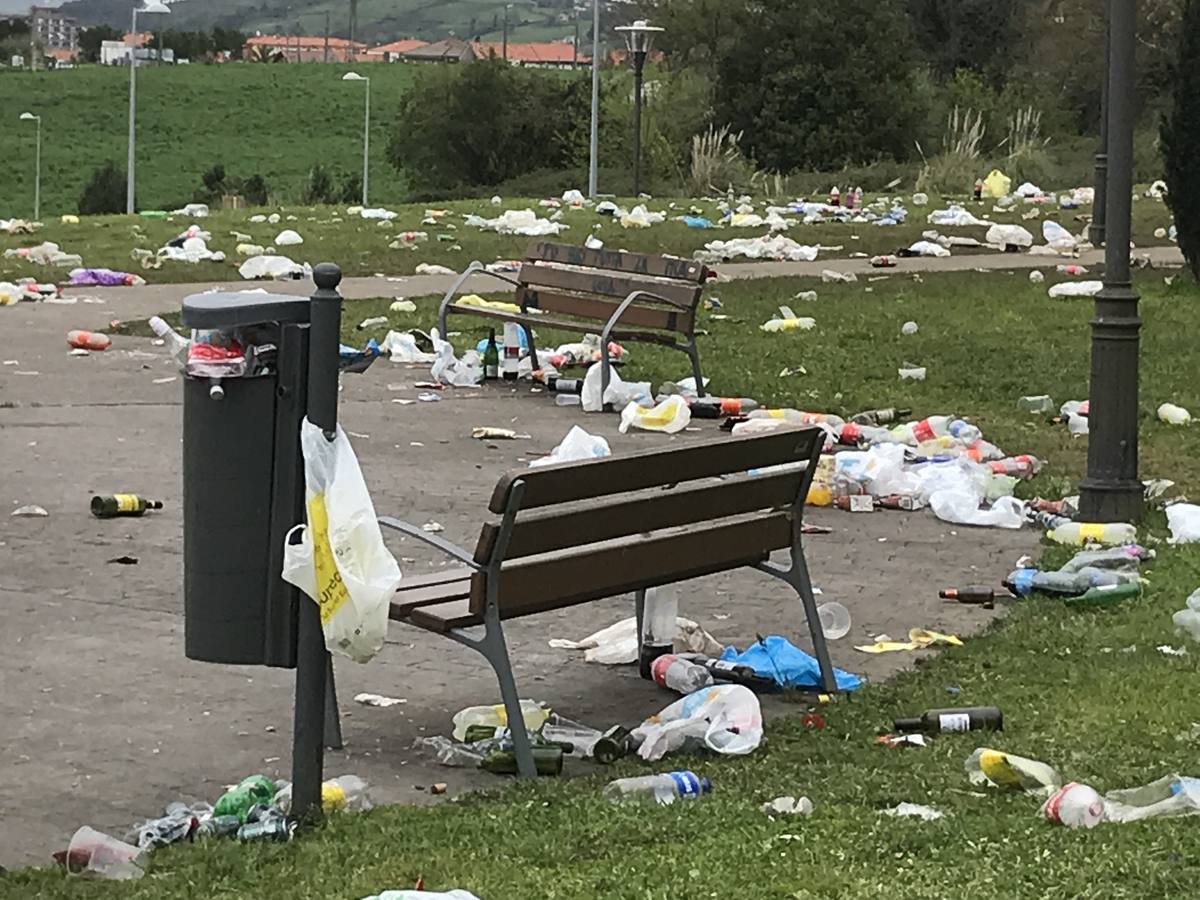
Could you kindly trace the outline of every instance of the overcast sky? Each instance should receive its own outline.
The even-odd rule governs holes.
[[[18,12],[27,14],[32,3],[27,0],[0,0],[0,14],[6,14]],[[41,0],[36,5],[56,7],[62,4],[63,0]]]

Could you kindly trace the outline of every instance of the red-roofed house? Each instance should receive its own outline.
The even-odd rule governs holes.
[[[507,46],[507,58],[510,63],[525,66],[566,67],[590,65],[591,57],[583,54],[576,55],[576,49],[571,42],[541,42],[519,43],[510,41]],[[504,45],[500,42],[473,42],[472,47],[477,57],[483,59],[493,54],[498,58],[504,57]]]
[[[256,35],[247,39],[243,49],[243,59],[258,60],[264,55],[276,57],[288,62],[342,62],[355,60],[367,47],[365,43],[334,37],[295,35]]]
[[[428,42],[417,39],[403,39],[397,41],[369,48],[358,55],[359,60],[371,61],[394,62],[402,58],[404,54],[428,45]]]

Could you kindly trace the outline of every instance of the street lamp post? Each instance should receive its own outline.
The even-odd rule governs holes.
[[[160,0],[146,0],[145,6],[139,10],[135,4],[132,13],[131,30],[130,69],[128,124],[127,190],[126,203],[126,213],[132,215],[135,210],[135,129],[137,49],[138,37],[137,22],[139,13],[167,14],[171,10]]]
[[[369,140],[370,118],[370,78],[358,74],[353,71],[343,76],[343,81],[358,82],[365,82],[365,110],[363,142],[362,206],[368,207],[369,182]]]
[[[643,76],[645,63],[653,36],[665,30],[661,27],[651,26],[644,20],[638,20],[628,26],[618,26],[615,30],[623,33],[633,62],[635,80],[634,89],[634,143],[633,148],[634,158],[633,193],[635,197],[640,196],[641,156],[641,118],[643,98]]]
[[[508,61],[508,38],[509,16],[509,11],[512,7],[512,3],[506,3],[503,8],[504,12],[502,44],[502,59]]]
[[[1099,247],[1105,243],[1106,231],[1107,178],[1108,164],[1108,125],[1109,103],[1108,62],[1111,51],[1111,31],[1108,12],[1105,11],[1105,72],[1102,85],[1100,132],[1099,147],[1095,156],[1094,175],[1094,196],[1092,220],[1088,230],[1088,239],[1094,246]]]
[[[600,0],[593,0],[593,27],[590,140],[589,163],[589,198],[595,199],[598,189],[598,128],[599,82],[600,32]]]
[[[40,167],[41,145],[41,117],[26,111],[19,116],[20,121],[36,121],[35,183],[34,210],[34,221],[40,220]]]
[[[1086,522],[1140,521],[1144,509],[1143,487],[1138,478],[1138,366],[1139,338],[1138,293],[1132,289],[1130,259],[1132,175],[1132,134],[1135,98],[1135,48],[1136,0],[1109,0],[1108,94],[1106,232],[1104,287],[1095,297],[1092,336],[1087,473],[1081,484],[1080,516]]]

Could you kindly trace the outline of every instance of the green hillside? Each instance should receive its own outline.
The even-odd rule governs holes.
[[[221,162],[233,177],[264,176],[272,192],[288,203],[297,200],[310,167],[319,162],[343,175],[361,171],[363,86],[340,81],[350,65],[233,65],[148,68],[138,70],[138,207],[169,208],[190,200],[204,170]],[[0,73],[0,109],[12,112],[12,122],[0,131],[0,159],[4,160],[4,177],[0,178],[0,218],[32,215],[35,133],[30,124],[15,121],[25,109],[43,116],[42,217],[75,211],[79,193],[95,168],[112,159],[124,170],[127,144],[128,69],[92,66],[66,71]],[[396,203],[406,186],[384,158],[388,136],[395,123],[400,97],[413,78],[412,66],[371,64],[362,70],[372,77],[371,201]]]
[[[506,0],[359,0],[357,38],[375,44],[410,36],[433,40],[453,33],[463,37],[499,38]],[[349,29],[349,0],[175,0],[167,28],[190,30],[231,27],[250,32],[323,35],[328,12],[332,34],[345,37]],[[511,38],[518,40],[560,39],[574,34],[571,0],[517,0],[509,12]],[[130,0],[73,0],[64,5],[63,10],[89,23],[103,23],[128,28]]]

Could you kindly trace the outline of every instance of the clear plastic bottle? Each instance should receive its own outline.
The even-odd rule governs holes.
[[[1026,596],[1035,592],[1075,596],[1084,594],[1089,588],[1119,584],[1126,580],[1118,571],[1085,567],[1072,572],[1052,571],[1041,571],[1034,569],[1018,569],[1009,574],[1003,583],[1016,597]]]
[[[327,811],[337,810],[348,811],[359,811],[371,808],[368,783],[360,777],[352,774],[339,776],[323,782],[321,792],[322,808]]]
[[[980,440],[981,432],[977,427],[961,419],[945,415],[938,415],[896,426],[893,432],[899,441],[912,445],[918,445],[923,442],[946,436],[950,436],[968,444]]]
[[[648,680],[652,679],[651,665],[658,657],[672,652],[677,629],[678,605],[678,596],[673,585],[647,589],[643,615],[643,632],[640,638],[639,670],[642,677]]]
[[[603,735],[598,730],[551,713],[550,717],[542,729],[541,736],[546,742],[555,743],[570,744],[572,748],[569,755],[579,758],[588,758],[593,756],[595,746]]]
[[[892,433],[888,428],[847,422],[837,429],[839,443],[855,446],[861,446],[865,444],[894,443],[895,439]]]
[[[991,472],[1001,475],[1007,475],[1022,479],[1029,479],[1038,473],[1044,465],[1042,461],[1030,455],[1023,454],[1013,457],[1008,457],[988,462],[988,466]]]
[[[1126,523],[1085,523],[1066,521],[1048,532],[1046,537],[1059,544],[1080,546],[1089,541],[1106,545],[1130,544],[1136,541],[1136,527]]]
[[[749,418],[781,419],[790,423],[802,425],[825,424],[835,429],[839,429],[845,425],[845,419],[832,414],[803,411],[790,408],[776,408],[774,409],[759,409],[749,412]]]
[[[159,316],[153,316],[148,320],[148,324],[157,336],[164,341],[167,349],[180,371],[185,371],[191,341],[181,335]]]
[[[1046,800],[1041,809],[1041,814],[1050,821],[1072,828],[1082,827],[1089,828],[1094,827],[1104,820],[1104,801],[1094,789],[1086,785],[1070,782],[1061,787]]]
[[[464,740],[467,726],[474,725],[503,726],[508,724],[506,708],[502,703],[490,706],[477,706],[464,709],[454,715],[453,720],[454,728],[452,734],[456,740]],[[528,731],[538,731],[546,721],[550,712],[533,700],[521,700],[520,704],[525,725]]]
[[[611,782],[603,788],[602,797],[611,802],[620,802],[653,800],[662,805],[670,804],[679,799],[692,800],[711,792],[711,784],[707,778],[702,778],[690,771],[675,771],[670,773],[618,779]]]
[[[651,673],[654,681],[661,686],[685,695],[713,684],[713,676],[706,667],[673,654],[665,654],[655,659],[651,666]]]
[[[1086,568],[1126,570],[1137,571],[1140,562],[1155,559],[1155,551],[1141,547],[1135,544],[1127,544],[1109,549],[1079,551],[1066,563],[1059,568],[1060,572],[1074,572]]]

